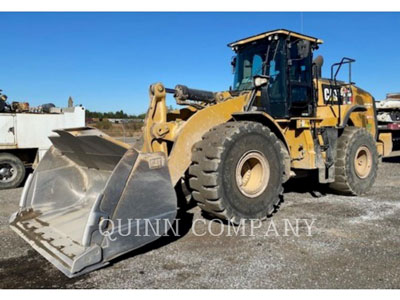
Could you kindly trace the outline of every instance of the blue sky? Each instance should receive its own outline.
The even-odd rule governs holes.
[[[303,13],[303,27],[300,13],[261,13],[0,13],[1,42],[0,61],[2,71],[0,75],[0,88],[9,96],[9,100],[28,101],[33,105],[52,102],[59,106],[65,106],[69,95],[75,99],[75,104],[82,104],[90,110],[105,111],[114,111],[122,109],[126,112],[136,114],[145,112],[148,105],[148,85],[161,80],[167,87],[173,87],[177,84],[184,84],[190,87],[215,91],[228,89],[233,80],[230,63],[233,53],[225,44],[247,36],[274,29],[285,28],[321,38],[325,42],[316,53],[325,56],[323,75],[329,76],[330,65],[345,56],[357,59],[353,69],[353,80],[362,88],[372,93],[376,99],[383,99],[386,93],[400,91],[400,13]],[[169,103],[174,101],[170,96]]]

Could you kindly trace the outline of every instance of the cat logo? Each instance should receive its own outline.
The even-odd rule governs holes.
[[[331,102],[330,103],[334,102],[338,102],[338,95],[340,95],[340,87],[333,86],[329,85],[324,85],[322,86],[323,90],[323,98],[325,103]]]

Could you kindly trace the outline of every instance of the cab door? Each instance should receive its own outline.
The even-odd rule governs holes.
[[[309,46],[305,53],[300,51],[300,50],[306,42],[301,40],[296,43],[293,43],[289,49],[288,73],[289,81],[289,90],[290,108],[289,106],[290,116],[296,117],[305,116],[314,116],[315,108],[313,94],[312,69],[312,55]]]

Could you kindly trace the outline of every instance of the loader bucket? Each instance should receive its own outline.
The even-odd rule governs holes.
[[[166,158],[163,153],[141,153],[133,148],[128,149],[96,129],[90,128],[54,131],[59,135],[51,138],[53,146],[45,155],[32,175],[28,178],[21,197],[19,211],[13,214],[10,220],[10,226],[36,250],[69,277],[74,277],[101,267],[109,263],[111,259],[149,243],[166,233],[170,228],[176,216],[177,202],[175,192],[171,182]]]

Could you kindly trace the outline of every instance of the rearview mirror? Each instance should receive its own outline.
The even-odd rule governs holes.
[[[299,58],[303,59],[309,56],[310,50],[310,42],[305,40],[300,40],[297,44]]]

